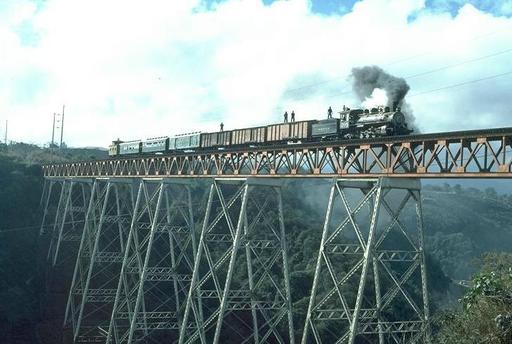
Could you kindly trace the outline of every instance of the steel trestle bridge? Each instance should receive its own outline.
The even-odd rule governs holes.
[[[420,178],[512,178],[512,128],[495,129],[335,142],[328,142],[144,156],[128,156],[105,160],[44,165],[43,170],[46,181],[41,202],[44,209],[41,233],[49,238],[48,262],[57,275],[65,266],[74,265],[74,271],[68,282],[68,294],[64,323],[75,343],[221,343],[229,340],[244,343],[430,343],[429,310]],[[321,234],[307,306],[294,304],[288,242],[282,193],[291,178],[328,178],[330,185],[325,195],[327,206],[324,222],[317,225]]]

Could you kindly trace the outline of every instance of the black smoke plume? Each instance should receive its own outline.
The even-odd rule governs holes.
[[[415,124],[415,119],[412,113],[410,106],[406,103],[404,99],[410,88],[404,78],[399,78],[387,73],[381,68],[377,66],[354,67],[351,74],[353,90],[361,102],[365,100],[371,96],[373,91],[377,88],[385,90],[388,100],[388,104],[382,104],[393,108],[399,106],[406,117],[409,128],[411,128],[417,131]]]

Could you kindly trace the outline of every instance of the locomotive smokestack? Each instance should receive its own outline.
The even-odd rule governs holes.
[[[410,108],[404,99],[410,88],[404,78],[396,77],[386,72],[381,68],[377,66],[366,66],[362,67],[353,68],[351,74],[353,90],[361,102],[362,102],[371,97],[372,94],[375,89],[381,89],[385,90],[388,100],[388,104],[383,104],[394,110],[398,108],[402,109],[409,127],[413,127],[417,131],[414,124],[415,119]]]

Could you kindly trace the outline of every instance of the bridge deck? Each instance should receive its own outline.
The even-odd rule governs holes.
[[[125,156],[104,160],[86,161],[44,165],[43,169],[45,178],[80,177],[139,177],[150,178],[173,177],[177,178],[234,177],[331,177],[335,176],[351,178],[388,177],[431,178],[512,178],[512,128],[497,128],[492,129],[412,135],[359,140],[350,140],[294,144],[218,150],[200,151],[189,153],[180,152],[161,155]]]

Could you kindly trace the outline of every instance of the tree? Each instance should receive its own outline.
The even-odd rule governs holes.
[[[484,256],[482,270],[474,276],[471,287],[460,301],[462,305],[462,310],[447,313],[440,317],[437,325],[440,327],[436,342],[442,344],[455,344],[488,343],[499,344],[512,343],[512,254],[502,254],[492,253]]]
[[[485,196],[488,198],[493,199],[497,199],[498,195],[496,190],[494,188],[490,187],[485,189]]]

